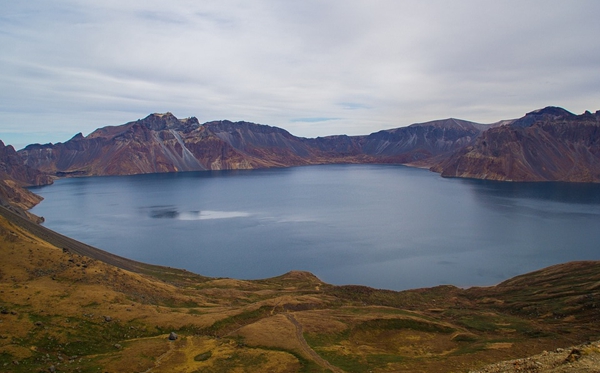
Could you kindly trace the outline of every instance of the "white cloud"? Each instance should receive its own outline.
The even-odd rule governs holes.
[[[273,0],[253,1],[112,1],[94,2],[71,0],[32,1],[5,3],[0,21],[0,124],[0,138],[9,143],[14,134],[31,137],[31,142],[64,141],[77,132],[89,133],[97,127],[134,120],[153,112],[170,111],[180,117],[197,116],[201,122],[217,119],[244,120],[283,127],[297,135],[309,137],[340,133],[365,134],[382,129],[453,116],[485,123],[518,116],[545,105],[560,105],[574,112],[600,109],[600,77],[596,71],[600,63],[600,25],[596,20],[600,5],[598,1],[510,1],[492,2],[470,1],[320,1],[282,2]],[[337,120],[301,121],[297,118],[333,118]],[[56,137],[43,138],[49,133]]]

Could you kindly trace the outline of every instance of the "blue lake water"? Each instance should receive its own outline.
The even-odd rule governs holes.
[[[511,277],[554,264],[575,260],[600,260],[600,185],[553,183],[509,183],[443,178],[426,170],[390,165],[327,165],[279,169],[182,173],[62,179],[50,186],[31,189],[46,199],[31,211],[46,218],[45,226],[91,245],[134,260],[186,269],[206,276],[254,279],[276,276],[291,270],[307,270],[331,284],[357,284],[396,290],[450,284],[463,287],[492,285]]]

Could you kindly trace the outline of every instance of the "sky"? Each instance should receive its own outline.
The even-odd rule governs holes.
[[[466,0],[312,0],[294,1],[272,0],[235,1],[223,0],[101,0],[0,0],[0,140],[19,149],[30,143],[64,142],[80,131],[85,135],[100,127],[126,123],[154,113],[171,112],[179,118],[195,116],[201,123],[214,120],[248,121],[284,128],[296,136],[311,137],[339,134],[360,135],[421,122],[452,117],[484,123],[521,117],[526,113],[546,106],[559,106],[577,114],[600,109],[600,0],[498,0],[494,1]]]

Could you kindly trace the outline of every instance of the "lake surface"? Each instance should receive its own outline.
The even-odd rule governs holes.
[[[331,284],[357,284],[396,290],[450,284],[462,287],[492,285],[511,277],[554,264],[575,260],[600,260],[600,185],[552,183],[507,183],[443,178],[426,170],[390,165],[327,165],[263,170],[203,172],[63,179],[50,186],[32,189],[46,199],[31,211],[46,218],[45,226],[91,245],[135,260],[185,269],[207,276],[252,279],[272,277],[293,270],[307,270]]]

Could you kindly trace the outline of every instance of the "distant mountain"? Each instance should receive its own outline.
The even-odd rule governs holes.
[[[117,126],[103,127],[86,136],[78,134],[65,143],[29,145],[18,153],[26,166],[56,176],[118,175],[205,170],[246,169],[339,163],[393,163],[430,168],[446,177],[460,177],[512,181],[545,181],[600,182],[600,112],[576,115],[557,107],[547,107],[527,114],[521,119],[502,121],[486,125],[452,118],[381,131],[363,136],[338,135],[308,139],[294,136],[281,128],[246,122],[215,121],[202,124],[195,118],[178,119],[172,113],[152,114],[145,118]]]
[[[86,136],[78,134],[65,143],[29,145],[18,153],[26,164],[41,171],[60,176],[111,175],[207,170],[248,169],[334,163],[406,163],[426,160],[438,155],[448,153],[471,143],[487,126],[454,119],[417,124],[407,127],[383,131],[366,136],[333,136],[311,139],[297,137],[280,128],[245,122],[216,121],[200,124],[196,118],[178,119],[170,113],[152,114],[145,118],[118,126],[103,127]]]
[[[367,136],[362,141],[361,151],[365,154],[380,157],[392,163],[403,163],[424,162],[430,160],[434,157],[451,153],[470,144],[486,129],[497,124],[487,125],[451,118],[450,119],[419,123],[404,127],[388,130],[380,131]]]
[[[446,177],[458,177],[510,181],[553,181],[576,182],[600,182],[600,110],[594,114],[587,112],[581,115],[576,115],[557,107],[548,107],[528,113],[524,117],[485,131],[478,137],[473,145],[465,147],[431,168]]]

